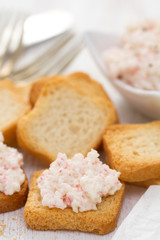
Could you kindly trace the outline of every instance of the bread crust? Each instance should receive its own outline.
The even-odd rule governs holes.
[[[75,86],[78,86],[78,88],[84,91],[88,94],[94,95],[95,96],[104,98],[109,101],[110,101],[110,99],[107,94],[105,90],[103,89],[102,85],[91,78],[88,74],[81,72],[76,72],[66,76],[56,75],[55,75],[51,77],[44,77],[40,79],[33,83],[31,88],[30,95],[30,101],[33,106],[34,106],[43,88],[47,83],[57,81],[58,79],[62,80],[62,79]],[[118,124],[118,117],[116,116],[117,117],[116,121]]]
[[[147,187],[147,188],[152,185],[160,185],[160,179],[151,179],[143,181],[139,182],[138,182],[129,183],[137,186]]]
[[[11,92],[12,92],[14,99],[16,99],[17,103],[22,103],[23,107],[23,108],[17,117],[17,119],[12,121],[12,122],[3,127],[0,126],[0,130],[3,134],[4,136],[5,142],[7,145],[11,145],[15,143],[16,139],[16,132],[17,122],[19,118],[30,110],[30,106],[29,102],[24,101],[24,100],[21,95],[17,93],[17,89],[16,86],[14,86],[13,82],[7,79],[5,80],[1,80],[0,85],[0,90],[6,89]],[[6,111],[9,111],[9,109],[6,109]]]
[[[4,193],[0,192],[0,213],[4,213],[6,212],[13,211],[20,208],[24,206],[27,199],[28,191],[28,182],[26,174],[25,176],[25,180],[23,184],[22,183],[21,188],[19,192],[15,192],[14,194],[10,195],[5,195]]]
[[[51,81],[54,81],[58,75],[57,76],[49,77],[44,77],[40,79],[33,83],[30,91],[30,97],[29,95],[31,105],[34,106],[40,94],[42,89],[46,83],[48,83],[52,78],[53,80]]]
[[[95,142],[85,151],[84,155],[88,153],[89,150],[90,152],[91,147],[96,149],[97,149],[100,144],[106,127],[117,122],[117,116],[112,104],[110,101],[103,98],[96,97],[90,94],[91,93],[88,94],[81,89],[80,89],[76,86],[71,84],[71,83],[64,81],[63,76],[62,79],[61,80],[59,76],[56,81],[49,81],[42,90],[40,95],[33,109],[29,114],[22,117],[18,123],[17,136],[19,145],[26,150],[43,161],[44,163],[49,164],[56,159],[57,155],[57,153],[54,155],[49,153],[43,146],[39,146],[39,144],[33,140],[30,136],[27,129],[27,123],[31,122],[36,118],[42,114],[42,108],[44,104],[44,100],[46,95],[47,95],[51,90],[53,95],[57,90],[63,86],[65,86],[68,88],[81,95],[82,97],[87,98],[95,104],[95,107],[99,108],[105,113],[106,117],[106,121],[104,129],[102,133],[97,136],[97,138]]]
[[[73,212],[71,208],[67,208],[63,210],[56,208],[52,208],[44,207],[41,203],[41,198],[39,190],[37,186],[37,179],[43,171],[38,171],[40,172],[35,172],[31,181],[29,195],[25,207],[24,211],[24,215],[27,226],[34,229],[39,230],[77,230],[85,232],[89,232],[97,234],[105,234],[110,232],[114,230],[117,225],[117,223],[120,211],[122,205],[125,188],[125,186],[123,183],[121,189],[111,196],[104,197],[101,204],[97,204],[98,210],[94,211],[90,211],[82,212],[77,213]]]
[[[15,86],[16,88],[15,90],[18,96],[19,94],[20,98],[22,98],[24,102],[25,102],[29,105],[31,105],[30,100],[30,93],[32,85],[32,83],[22,83],[24,84],[19,85],[21,84]]]
[[[129,124],[115,125],[107,128],[106,132],[103,138],[103,142],[104,148],[107,154],[107,161],[111,168],[115,169],[121,172],[120,179],[127,182],[135,183],[142,186],[148,186],[152,183],[156,182],[156,179],[160,179],[160,158],[159,153],[158,146],[154,145],[150,139],[145,146],[145,139],[155,138],[155,133],[158,133],[160,126],[160,121],[154,121],[154,122],[142,124]],[[130,140],[132,138],[132,142],[137,144],[132,146]],[[141,153],[143,152],[145,151],[145,154]],[[154,147],[155,150],[151,149]],[[140,149],[142,145],[142,150]]]

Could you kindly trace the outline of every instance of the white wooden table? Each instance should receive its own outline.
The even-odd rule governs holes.
[[[51,9],[65,9],[71,11],[75,15],[76,21],[75,27],[77,31],[82,32],[88,30],[97,30],[107,32],[122,32],[126,25],[131,21],[145,17],[159,17],[160,1],[158,0],[98,0],[30,0],[25,1],[19,0],[9,1],[11,0],[0,0],[0,8],[4,8],[24,10],[32,13],[39,12]],[[37,240],[52,239],[56,240],[61,239],[69,240],[90,239],[96,240],[101,239],[111,239],[116,230],[112,233],[104,236],[98,236],[91,234],[77,232],[61,231],[48,231],[44,232],[40,231],[34,231],[26,227],[23,215],[23,207],[22,209],[8,213],[2,214],[0,216],[0,239],[19,240],[30,240],[32,239]],[[97,67],[91,57],[87,49],[84,49],[64,72],[64,74],[76,71],[83,71],[88,73],[96,80],[103,84],[115,105],[117,109],[119,117],[121,123],[137,123],[151,121],[134,110],[126,101],[111,85]],[[144,193],[145,189],[140,187],[130,186],[128,185],[126,189],[126,193],[124,202],[118,224],[119,225],[132,208],[143,193]],[[28,154],[24,154],[24,166],[29,179],[34,171],[45,168],[39,161]]]

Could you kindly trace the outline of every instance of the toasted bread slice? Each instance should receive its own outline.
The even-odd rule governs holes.
[[[91,77],[87,74],[82,72],[77,72],[66,76],[63,76],[63,79],[82,90],[86,92],[87,94],[91,94],[98,97],[103,97],[109,100],[109,98],[107,94],[104,90],[102,86],[97,82],[90,78]],[[34,83],[33,84],[31,88],[30,97],[31,104],[34,105],[38,98],[42,89],[45,85],[46,84],[51,81],[57,81],[58,78],[62,79],[62,76],[58,75],[54,75],[56,76],[49,77],[45,77],[39,80]]]
[[[12,143],[15,140],[16,136],[16,127],[18,119],[26,113],[30,108],[29,104],[28,104],[17,94],[16,89],[16,88],[11,81],[7,80],[1,80],[0,83],[0,117],[0,130],[3,134],[5,139],[5,142],[8,144]]]
[[[106,132],[103,139],[104,147],[107,153],[109,165],[116,170],[121,172],[120,179],[129,182],[142,182],[155,179],[160,178],[160,140],[159,142],[160,136],[160,121],[156,121],[151,123],[143,124],[137,124],[115,125],[107,128]]]
[[[28,191],[28,181],[26,176],[25,175],[25,180],[23,184],[22,183],[21,188],[19,192],[15,192],[14,194],[10,195],[5,195],[4,193],[0,192],[0,213],[2,213],[12,211],[20,208],[24,206],[27,199]]]
[[[109,99],[109,98],[106,92],[103,88],[101,84],[92,79],[88,74],[81,72],[76,72],[71,74],[67,76],[66,77],[67,81],[77,86],[87,93],[89,94],[89,93],[95,96],[99,97],[103,97],[107,99]]]
[[[56,76],[48,77],[44,77],[38,80],[33,83],[30,91],[30,101],[32,105],[33,106],[34,106],[42,90],[45,85],[46,84],[51,80],[53,81],[57,79],[58,75],[54,75]]]
[[[121,189],[111,196],[104,197],[101,203],[97,205],[98,209],[96,211],[92,210],[92,211],[81,212],[77,213],[73,212],[71,208],[67,208],[63,210],[56,208],[52,208],[44,207],[41,202],[41,198],[39,189],[36,181],[42,172],[43,171],[38,171],[40,172],[35,172],[30,185],[29,195],[25,207],[24,213],[26,224],[30,227],[34,229],[41,230],[59,230],[57,229],[64,230],[77,230],[85,232],[91,232],[97,234],[105,234],[110,232],[114,230],[117,224],[118,219],[123,199],[125,187],[123,183]]]
[[[139,182],[135,182],[131,183],[131,184],[144,187],[148,187],[152,185],[160,185],[160,179],[150,179],[148,180]]]
[[[17,93],[20,97],[21,99],[22,97],[23,101],[30,105],[30,93],[32,85],[32,83],[22,83],[24,84],[20,84],[16,85],[16,91]]]
[[[108,125],[112,124],[117,120],[115,110],[111,102],[100,98],[92,97],[71,84],[63,80],[63,78],[56,81],[50,81],[43,89],[40,96],[37,101],[35,106],[29,114],[19,120],[17,133],[19,145],[36,156],[42,159],[48,164],[55,160],[58,152],[65,152],[68,157],[72,157],[75,153],[80,152],[85,156],[92,148],[96,149],[101,142],[105,130]]]

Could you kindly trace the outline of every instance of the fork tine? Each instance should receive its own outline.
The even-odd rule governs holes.
[[[10,21],[11,21],[11,16],[9,14],[5,15],[5,13],[1,13],[1,14],[0,18],[1,16],[0,23],[1,21],[0,30],[0,46],[1,44],[0,53],[0,58],[3,54],[5,49],[6,43],[5,39],[7,34],[9,33],[5,30],[7,29],[6,26],[8,26]]]
[[[9,47],[9,50],[11,53],[16,52],[19,47],[19,43],[22,43],[23,36],[24,30],[24,23],[27,16],[27,15],[18,14],[16,21],[16,26],[14,32],[13,30],[12,40]]]
[[[54,56],[54,60],[55,61],[50,61],[51,58],[53,60],[53,55],[51,55],[49,56],[47,65],[46,65],[43,63],[41,67],[37,69],[37,67],[35,73],[35,74],[23,76],[23,78],[20,74],[18,77],[19,78],[13,77],[13,80],[17,81],[20,80],[32,81],[35,80],[40,77],[45,75],[45,76],[51,73],[51,72],[55,74],[59,73],[63,70],[65,66],[69,64],[69,63],[79,52],[82,49],[83,45],[82,40],[77,38],[76,38],[71,41],[60,50],[59,53]],[[43,69],[42,67],[43,65]],[[37,72],[38,70],[38,74]]]
[[[9,19],[7,17],[7,24],[4,24],[2,31],[1,37],[1,41],[0,43],[1,47],[0,58],[0,67],[2,66],[5,59],[8,54],[9,45],[12,38],[12,36],[14,29],[16,25],[16,20],[15,15],[11,15]]]
[[[73,50],[67,57],[63,59],[63,63],[61,60],[61,64],[59,63],[54,71],[54,74],[58,73],[62,73],[62,72],[71,62],[72,61],[73,61],[75,57],[79,54],[84,47],[84,45],[81,41],[80,45],[77,45]],[[50,74],[51,74],[51,72],[53,69],[52,70],[47,73]]]
[[[12,36],[10,40],[11,41],[9,47],[8,45],[8,49],[3,57],[2,61],[5,61],[3,65],[5,66],[1,66],[1,78],[7,77],[7,76],[11,74],[12,71],[17,58],[18,58],[21,53],[23,47],[22,40],[23,40],[24,26],[25,17],[24,16],[22,17],[19,16],[16,20],[16,24],[15,28],[12,33]],[[7,60],[6,61],[7,56],[9,56]]]
[[[47,51],[40,56],[34,61],[26,67],[16,72],[14,72],[11,74],[11,78],[13,79],[17,79],[18,80],[23,79],[27,77],[29,77],[35,74],[38,70],[39,69],[44,65],[50,56],[52,56],[53,57],[72,37],[73,39],[74,34],[70,32],[68,32],[68,33],[64,35],[54,43],[54,45],[50,47]]]
[[[50,61],[50,62],[51,63],[46,65],[46,69],[40,69],[39,74],[40,75],[47,75],[51,73],[51,72],[55,74],[61,72],[79,52],[82,49],[83,45],[82,39],[77,36],[69,42],[56,56],[56,58],[54,58],[54,61]],[[53,57],[54,56],[51,56],[51,60]]]

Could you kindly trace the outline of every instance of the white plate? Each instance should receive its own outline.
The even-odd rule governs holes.
[[[118,79],[114,81],[111,81],[112,83],[135,108],[142,113],[154,120],[160,119],[160,91],[150,91],[138,89],[126,84]],[[112,47],[117,46],[119,45],[120,41],[120,40],[119,36],[97,32],[86,32],[84,36],[85,40],[86,43],[95,61],[100,68],[106,76],[108,79],[108,73],[103,59],[103,55],[104,51]]]

